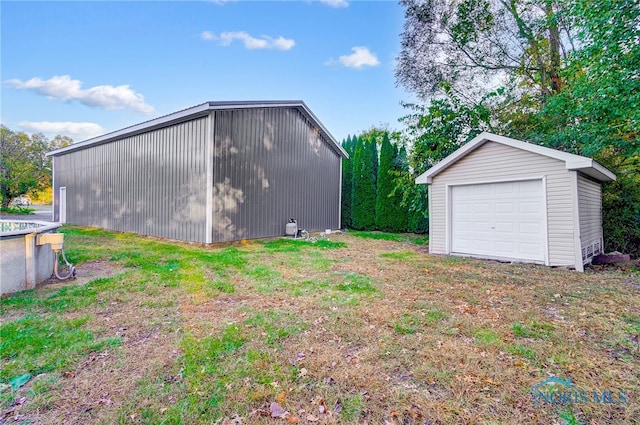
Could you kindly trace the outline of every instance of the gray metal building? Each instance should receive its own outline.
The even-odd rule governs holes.
[[[268,101],[264,102],[209,102],[51,152],[53,161],[54,221],[194,242],[207,243],[283,235],[288,217],[295,217],[301,226],[311,231],[340,228],[341,159],[347,155],[340,145],[302,101]]]

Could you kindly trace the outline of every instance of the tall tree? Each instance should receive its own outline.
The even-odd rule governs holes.
[[[13,198],[42,188],[49,179],[45,178],[50,175],[50,168],[47,168],[47,159],[45,155],[48,150],[49,142],[45,136],[39,133],[34,134],[30,137],[24,133],[12,131],[4,126],[0,126],[0,195],[3,207],[7,207]]]
[[[355,149],[356,137],[349,136],[343,141],[342,145],[349,157],[342,160],[342,174],[341,215],[342,219],[341,222],[343,227],[348,228],[352,228],[353,185],[353,158]]]
[[[396,144],[391,144],[388,132],[385,132],[380,150],[380,156],[377,180],[376,219],[376,226],[378,230],[393,232],[401,232],[406,231],[407,223],[407,210],[401,206],[402,195],[395,191],[396,184],[395,180],[397,173],[401,168],[401,164],[398,163],[398,149]]]
[[[640,75],[637,70],[640,59],[640,3],[636,0],[625,2],[601,0],[574,0],[569,3],[568,11],[580,46],[567,60],[562,72],[562,78],[566,83],[560,92],[550,97],[540,110],[532,116],[527,126],[510,124],[510,132],[532,141],[569,152],[593,157],[605,166],[617,173],[617,181],[605,184],[603,194],[603,225],[606,249],[640,255],[640,131]]]
[[[476,99],[483,96],[486,86],[510,79],[514,84],[533,87],[541,99],[559,91],[562,84],[559,75],[562,60],[572,48],[572,35],[564,21],[565,1],[552,0],[400,0],[405,9],[405,22],[401,40],[401,49],[396,70],[397,79],[401,84],[424,100],[442,93],[443,86],[452,88],[454,92],[469,99]]]
[[[411,171],[419,175],[422,167],[429,167],[482,129],[486,129],[574,153],[593,157],[618,174],[618,181],[603,185],[603,223],[606,247],[640,255],[640,99],[640,80],[637,65],[640,61],[640,1],[587,0],[405,0],[406,20],[396,74],[399,82],[424,100],[431,99],[427,107],[417,108],[407,121],[408,144],[414,143],[411,155]],[[414,205],[424,198],[415,195]]]
[[[353,195],[352,227],[358,230],[371,230],[375,229],[375,216],[376,194],[377,177],[376,176],[378,160],[377,153],[377,143],[375,139],[361,135],[357,140],[355,147],[353,169]]]

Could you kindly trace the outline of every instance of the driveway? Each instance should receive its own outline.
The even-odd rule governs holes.
[[[30,207],[36,210],[33,214],[24,215],[20,215],[0,213],[0,219],[7,220],[22,220],[43,221],[52,222],[52,205],[33,205]]]

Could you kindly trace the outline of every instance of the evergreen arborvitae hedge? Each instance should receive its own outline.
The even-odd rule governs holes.
[[[428,212],[426,216],[423,211],[409,211],[407,206],[404,213],[407,220],[406,226],[407,232],[420,233],[428,233]],[[396,160],[396,165],[397,169],[404,172],[408,172],[409,168],[409,161],[406,149],[403,145],[399,151]],[[422,186],[417,192],[422,199],[417,203],[421,205],[427,205],[427,188],[425,185],[420,185]]]
[[[342,146],[349,155],[349,159],[342,159],[342,177],[341,222],[342,227],[347,228],[352,228],[353,183],[353,166],[356,137],[348,136],[346,140],[343,141]]]
[[[400,205],[402,197],[399,193],[391,195],[394,190],[396,185],[394,172],[400,171],[402,165],[398,163],[398,151],[397,146],[390,143],[388,133],[384,133],[383,139],[380,151],[380,157],[377,181],[376,218],[376,226],[378,230],[390,232],[405,232],[407,228],[408,218],[406,209]]]
[[[353,170],[353,189],[352,196],[353,200],[352,219],[352,228],[359,230],[374,230],[376,225],[375,214],[377,182],[377,150],[376,141],[361,136],[357,138],[354,155]]]

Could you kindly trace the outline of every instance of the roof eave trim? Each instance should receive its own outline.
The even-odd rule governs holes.
[[[64,147],[47,153],[46,156],[56,156],[63,153],[71,151],[79,150],[92,145],[98,145],[122,138],[129,137],[142,132],[150,131],[154,129],[185,121],[201,116],[207,115],[210,109],[208,103],[204,103],[190,108],[144,122],[93,138]]]
[[[575,162],[567,161],[566,164],[566,169],[579,171],[583,173],[599,180],[602,182],[616,181],[617,177],[614,173],[610,171],[596,161],[590,158],[584,158],[584,161],[573,161]]]
[[[431,184],[432,182],[432,178],[431,176],[427,176],[426,173],[424,173],[419,176],[415,178],[415,184]]]

